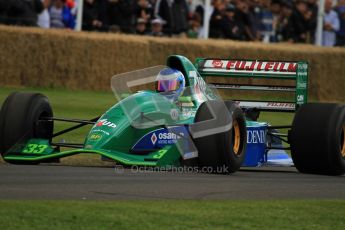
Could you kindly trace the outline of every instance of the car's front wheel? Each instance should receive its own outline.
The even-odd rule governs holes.
[[[199,108],[196,115],[195,120],[196,123],[203,122],[213,119],[219,119],[218,124],[227,124],[231,126],[225,131],[221,131],[217,133],[194,139],[198,152],[198,163],[200,167],[210,172],[219,173],[232,173],[237,171],[241,166],[245,158],[246,146],[246,128],[244,115],[241,109],[232,101],[227,102],[215,101],[206,101]],[[213,117],[211,110],[217,116]]]
[[[53,115],[52,109],[46,96],[38,93],[16,92],[8,96],[2,106],[0,113],[0,153],[3,155],[12,148],[15,144],[20,143],[32,138],[39,138],[51,140],[54,126],[53,121],[40,121],[44,117],[52,117]],[[10,163],[16,163],[15,161]]]

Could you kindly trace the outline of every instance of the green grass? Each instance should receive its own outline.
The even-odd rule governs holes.
[[[167,229],[283,229],[345,229],[345,220],[344,216],[345,206],[345,201],[329,200],[317,200],[305,201],[294,201],[110,201],[100,201],[96,202],[88,201],[0,201],[0,229]]]

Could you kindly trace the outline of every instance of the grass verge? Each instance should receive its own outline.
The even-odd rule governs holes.
[[[175,229],[276,229],[345,229],[345,221],[343,217],[345,201],[331,200],[297,200],[295,201],[117,201],[113,202],[105,201],[92,202],[86,201],[0,201],[0,226],[4,229],[139,229],[158,229],[162,228]]]

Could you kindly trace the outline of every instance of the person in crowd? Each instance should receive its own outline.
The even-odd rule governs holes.
[[[333,8],[333,1],[331,0],[326,0],[325,3],[325,10],[324,21],[322,39],[322,45],[325,46],[334,46],[336,43],[336,33],[340,28],[340,24],[339,20],[338,15],[332,8]]]
[[[193,22],[193,19],[198,18],[196,19],[201,21],[195,21],[194,19],[194,25],[200,24],[200,28],[198,28],[198,39],[205,38],[204,30],[205,32],[204,23],[204,0],[200,0],[197,2],[192,2],[193,15],[191,16]],[[210,2],[212,3],[211,4],[209,14],[210,15],[206,15],[209,21],[214,10],[214,0]],[[195,26],[194,26],[194,30],[196,30]]]
[[[279,24],[281,13],[282,15],[282,5],[280,0],[272,0],[271,3],[270,9],[272,13],[272,34],[270,38],[270,42],[278,42],[278,35],[277,37]]]
[[[293,5],[291,1],[283,1],[281,7],[281,11],[278,22],[277,29],[277,38],[278,42],[285,41],[289,40],[288,39],[289,27],[288,22],[289,24],[289,18],[291,17],[293,10]]]
[[[119,26],[122,32],[127,33],[131,33],[135,32],[135,21],[136,17],[135,16],[136,14],[137,0],[106,0],[108,1],[107,8],[107,14],[109,18],[109,24],[110,26],[115,25]]]
[[[318,0],[308,0],[307,5],[308,5],[308,9],[306,15],[307,13],[307,17],[309,17],[310,33],[310,39],[309,43],[315,43],[315,36],[317,25],[318,7]]]
[[[9,1],[6,1],[6,3],[3,3],[3,8],[5,8],[5,12],[2,13],[4,13],[3,20],[5,24],[13,25],[28,26],[38,26],[37,23],[37,15],[41,13],[44,9],[43,4],[40,0],[13,0]]]
[[[250,32],[247,34],[249,34],[253,37],[252,38],[251,40],[256,41],[260,41],[261,39],[260,33],[261,19],[261,10],[262,10],[258,0],[249,0],[248,3],[248,14],[247,12],[250,27],[249,28]]]
[[[157,0],[155,8],[154,13],[155,18],[160,19],[164,22],[163,32],[172,36],[181,36],[181,37],[185,36],[188,29],[188,21],[189,11],[188,6],[186,0]]]
[[[84,4],[83,13],[83,19],[82,30],[91,31],[101,31],[103,28],[103,24],[101,20],[100,19],[99,6],[100,8],[99,2],[95,0],[85,0]]]
[[[195,13],[189,21],[189,29],[187,33],[187,37],[190,38],[202,38],[203,36],[203,32],[201,22],[202,21],[199,14]]]
[[[138,18],[137,21],[136,25],[136,29],[135,34],[140,35],[146,35],[147,33],[147,27],[146,29],[147,20],[143,18]]]
[[[210,18],[209,29],[209,37],[212,38],[222,38],[224,37],[223,33],[222,24],[225,13],[226,8],[226,4],[224,1],[220,0],[214,0],[213,2],[213,6],[214,8]]]
[[[311,15],[308,12],[308,8],[307,1],[303,0],[297,0],[295,3],[295,7],[292,14],[290,18],[287,26],[289,30],[287,33],[287,37],[289,42],[298,43],[306,43],[307,41],[307,37],[310,31],[310,19]]]
[[[345,46],[345,0],[339,0],[338,3],[337,7],[335,9],[336,13],[337,12],[340,24],[340,27],[338,31],[337,32],[337,39],[336,46]]]
[[[148,34],[154,36],[187,36],[191,38],[204,38],[204,22],[205,0],[200,0],[10,0],[0,0],[0,24],[24,25],[29,26],[39,26],[43,28],[74,28],[78,5],[78,1],[84,1],[82,30],[101,31],[133,33],[140,35]],[[245,41],[255,41],[276,42],[287,41],[293,43],[313,43],[317,22],[318,0],[212,0],[209,15],[209,37],[231,39]],[[331,0],[326,0],[323,33],[323,46],[345,46],[345,0],[337,0],[338,4],[333,11]]]
[[[51,0],[42,0],[43,6],[44,6],[44,10],[38,15],[38,23],[37,21],[38,26],[42,28],[49,29],[50,27],[50,20],[49,7],[51,3]]]
[[[197,17],[200,17],[201,21],[201,24],[203,27],[204,23],[204,6],[203,4],[200,4],[196,5],[194,12],[194,16],[196,14],[200,15]],[[213,10],[213,5],[211,3],[210,9],[211,7],[211,14]]]
[[[156,37],[161,37],[165,36],[164,32],[163,31],[163,22],[162,20],[158,18],[159,19],[155,19],[151,21],[151,30],[152,30],[150,34],[149,35]]]
[[[226,8],[224,17],[222,19],[222,33],[224,36],[224,38],[235,40],[245,40],[245,33],[243,23],[235,18],[235,15],[236,9],[234,5],[230,5]]]
[[[273,14],[270,7],[271,5],[271,0],[261,0],[260,2],[261,6],[260,19],[261,23],[260,28],[260,34],[263,42],[267,43],[276,41],[274,39],[275,32],[274,34],[273,19]]]
[[[69,9],[73,9],[76,5],[75,0],[66,0],[66,5]]]
[[[137,1],[136,12],[136,16],[137,18],[141,18],[145,20],[148,22],[150,21],[153,15],[153,8],[151,3],[147,0],[139,0]]]
[[[251,28],[252,27],[251,23],[252,23],[250,19],[249,6],[247,2],[248,1],[236,1],[235,20],[238,25],[240,29],[240,30],[244,31],[244,35],[241,40],[253,41],[257,39],[256,38],[254,34],[252,33]],[[227,6],[229,7],[231,4]]]
[[[95,6],[97,10],[97,16],[98,14],[97,20],[101,22],[102,26],[98,29],[95,30],[102,32],[111,30],[110,29],[109,26],[109,16],[108,12],[109,8],[109,1],[107,0],[95,0]]]
[[[65,28],[74,29],[75,24],[75,20],[70,10],[65,3],[66,3],[66,0],[53,0],[52,5],[49,10],[50,18],[50,27],[53,28],[61,29]]]

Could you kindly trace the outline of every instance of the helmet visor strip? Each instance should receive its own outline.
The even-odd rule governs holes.
[[[176,79],[169,79],[165,80],[159,80],[157,83],[157,91],[160,92],[168,92],[178,90],[180,86],[180,82]]]

